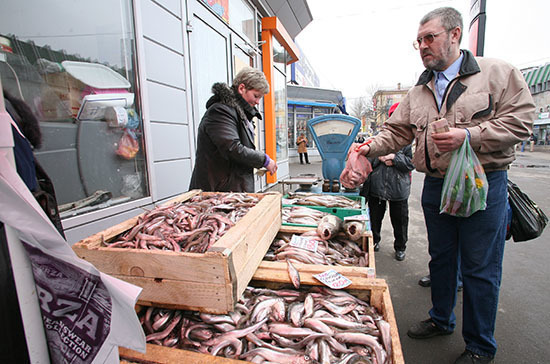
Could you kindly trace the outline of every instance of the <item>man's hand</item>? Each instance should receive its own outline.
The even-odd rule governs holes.
[[[467,136],[466,130],[461,128],[450,128],[449,132],[439,133],[432,133],[431,135],[438,149],[442,152],[447,152],[455,150],[459,148],[462,144]]]
[[[358,149],[358,153],[362,155],[367,156],[370,151],[370,146],[368,145],[364,145]],[[352,145],[352,148],[356,148],[360,146],[362,144],[356,144]]]
[[[275,161],[274,160],[270,160],[270,161],[266,167],[266,168],[272,175],[277,172],[278,167]]]
[[[393,161],[395,157],[395,155],[394,153],[390,153],[390,154],[383,156],[381,156],[380,155],[379,160],[387,166],[393,166]]]

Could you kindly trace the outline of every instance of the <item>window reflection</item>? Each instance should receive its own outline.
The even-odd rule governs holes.
[[[273,85],[275,97],[275,108],[276,130],[276,139],[277,147],[276,145],[277,160],[282,161],[288,159],[287,122],[287,113],[286,108],[287,104],[286,91],[286,78],[284,74],[276,69],[274,69],[274,85]]]
[[[229,3],[229,15],[230,13],[229,23],[248,38],[249,41],[254,44],[255,43],[254,14],[251,8],[242,0],[231,0]]]
[[[137,95],[135,64],[135,44],[131,0],[118,1],[100,0],[89,2],[59,1],[55,2],[7,0],[3,2],[0,14],[0,35],[11,47],[0,52],[0,72],[3,87],[13,95],[24,100],[38,117],[43,135],[43,146],[34,153],[54,183],[62,218],[76,215],[121,203],[148,195],[141,115]]]

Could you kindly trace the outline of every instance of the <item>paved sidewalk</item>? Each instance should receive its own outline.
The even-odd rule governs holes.
[[[419,278],[428,273],[428,265],[429,259],[425,225],[420,200],[424,174],[414,171],[409,206],[409,240],[407,246],[407,255],[405,261],[399,263],[394,259],[392,226],[387,213],[383,222],[381,248],[376,254],[376,264],[377,276],[386,280],[389,285],[406,364],[441,364],[452,363],[465,348],[461,333],[462,325],[462,294],[458,294],[458,301],[455,310],[457,317],[457,328],[453,335],[425,340],[414,340],[407,337],[406,332],[411,325],[428,317],[428,311],[431,306],[430,289],[421,287],[417,283]],[[499,347],[495,362],[499,364],[538,363],[549,363],[550,348],[547,344],[550,333],[550,312],[547,308],[550,297],[548,286],[548,278],[550,274],[550,250],[547,243],[550,238],[550,229],[546,229],[542,236],[529,242],[521,243],[508,242],[505,252],[502,284],[497,321],[496,336]],[[516,152],[516,159],[509,171],[509,177],[520,186],[550,217],[550,196],[548,192],[550,184],[550,151]],[[290,176],[295,177],[302,173],[314,173],[322,177],[322,162],[315,162],[309,165],[290,164]],[[273,188],[280,191],[280,185]]]

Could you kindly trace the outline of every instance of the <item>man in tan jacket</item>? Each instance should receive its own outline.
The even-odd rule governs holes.
[[[425,15],[421,21],[414,46],[419,52],[426,69],[371,144],[361,148],[361,152],[370,158],[396,151],[415,140],[416,146],[413,162],[417,170],[426,173],[422,195],[422,202],[429,242],[432,307],[429,313],[430,318],[413,325],[408,332],[409,336],[416,339],[451,334],[456,326],[454,310],[457,293],[457,275],[459,260],[463,281],[463,337],[467,348],[454,363],[492,363],[497,349],[494,333],[501,277],[506,228],[507,184],[507,168],[514,159],[514,145],[530,136],[535,108],[531,95],[521,73],[514,67],[500,60],[474,57],[470,52],[459,48],[463,26],[461,14],[452,8],[439,8]],[[465,138],[469,138],[471,146],[485,169],[489,185],[486,209],[465,218],[439,213],[443,180],[453,151],[461,146]],[[432,123],[443,118],[447,120],[449,131],[436,133]]]

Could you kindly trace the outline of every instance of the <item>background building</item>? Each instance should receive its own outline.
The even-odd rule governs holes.
[[[345,110],[345,99],[340,91],[313,87],[308,87],[293,85],[287,85],[288,109],[288,137],[290,154],[290,158],[298,158],[296,140],[302,132],[308,138],[308,155],[314,158],[319,156],[311,134],[307,127],[307,121],[314,117],[329,114],[338,114]]]
[[[537,145],[550,145],[550,62],[542,66],[525,69],[522,72],[529,87],[536,106],[536,118],[534,121],[533,133],[537,138]]]
[[[379,130],[380,126],[388,119],[388,112],[390,107],[395,103],[400,102],[405,96],[410,88],[411,87],[402,88],[400,83],[398,83],[397,88],[391,89],[380,89],[375,92],[373,96],[373,113],[370,119],[370,127],[372,132],[375,133]]]

